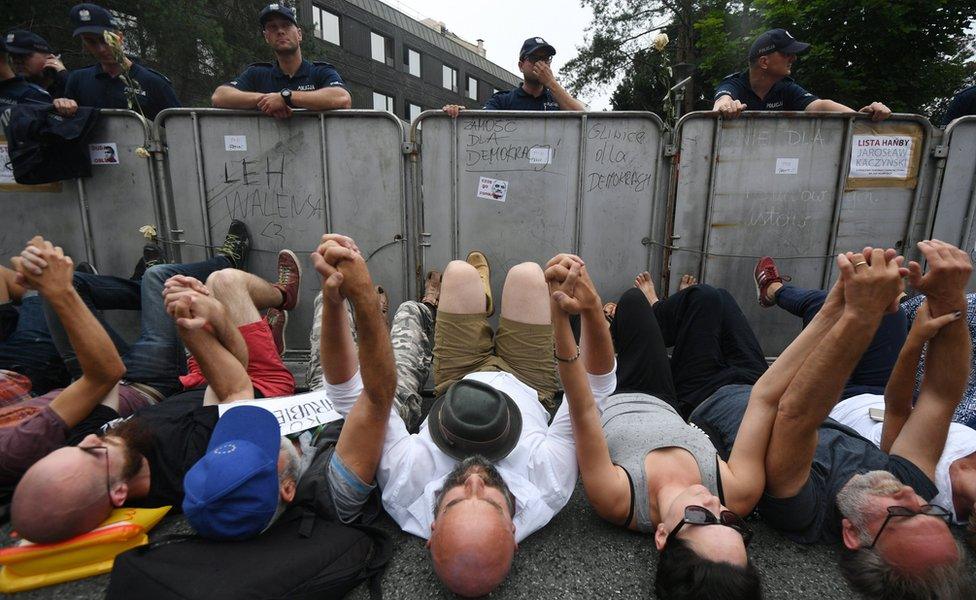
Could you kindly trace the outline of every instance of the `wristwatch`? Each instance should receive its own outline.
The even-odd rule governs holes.
[[[283,99],[285,103],[288,107],[293,107],[292,100],[292,90],[285,88],[280,91],[280,94]]]

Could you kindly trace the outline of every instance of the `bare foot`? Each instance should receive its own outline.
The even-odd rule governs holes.
[[[644,294],[650,304],[653,305],[659,301],[652,279],[650,275],[646,270],[635,277],[635,287],[639,288]]]
[[[683,290],[698,283],[696,278],[694,276],[689,274],[682,275],[679,285],[679,291]]]
[[[603,305],[603,309],[604,315],[608,322],[612,322],[615,316],[615,312],[618,305],[614,302],[609,302]]]

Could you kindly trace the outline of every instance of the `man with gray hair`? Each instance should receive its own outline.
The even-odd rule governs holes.
[[[970,343],[965,321],[958,316],[966,309],[965,287],[972,269],[968,253],[933,239],[918,244],[930,270],[925,275],[917,262],[902,268],[903,259],[893,250],[870,249],[837,257],[840,276],[819,314],[828,316],[822,343],[809,355],[780,402],[766,457],[766,489],[758,507],[765,521],[794,541],[805,543],[842,541],[845,550],[841,568],[853,587],[870,598],[972,598],[972,588],[964,569],[962,549],[948,528],[949,511],[929,503],[939,493],[933,481],[954,410],[965,389],[969,369]],[[885,453],[853,430],[827,417],[840,396],[844,385],[871,340],[884,314],[894,310],[904,275],[915,289],[927,295],[931,317],[955,314],[928,343],[928,360],[939,367],[928,369],[916,406]],[[730,451],[749,397],[724,388],[696,408],[690,420],[711,433],[720,454]]]

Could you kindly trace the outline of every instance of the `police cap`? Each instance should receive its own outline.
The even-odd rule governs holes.
[[[4,36],[3,41],[3,45],[8,53],[25,55],[37,52],[45,54],[53,54],[53,51],[46,40],[40,36],[29,31],[21,29],[14,29],[7,32]]]
[[[297,21],[295,11],[294,9],[282,3],[271,3],[261,10],[259,14],[259,22],[262,27],[263,28],[267,20],[268,20],[274,16],[281,16],[297,26]]]
[[[70,11],[69,16],[72,23],[75,28],[72,35],[76,37],[84,33],[88,33],[100,35],[106,30],[117,31],[119,27],[112,15],[108,10],[95,4],[88,3],[76,4]]]

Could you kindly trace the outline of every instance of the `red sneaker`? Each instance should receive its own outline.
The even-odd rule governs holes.
[[[754,278],[757,292],[758,302],[764,308],[775,306],[775,300],[768,300],[767,291],[770,285],[774,283],[783,283],[790,280],[790,278],[781,276],[775,263],[771,257],[765,256],[760,259],[757,264],[754,271]]]
[[[279,356],[282,356],[286,350],[285,335],[285,330],[287,325],[288,317],[287,312],[279,309],[272,308],[267,310],[265,318],[269,326]]]
[[[278,309],[284,311],[289,311],[294,309],[298,304],[300,292],[301,270],[300,264],[295,253],[288,249],[284,249],[278,252],[278,282],[274,285],[282,294],[283,300]]]

